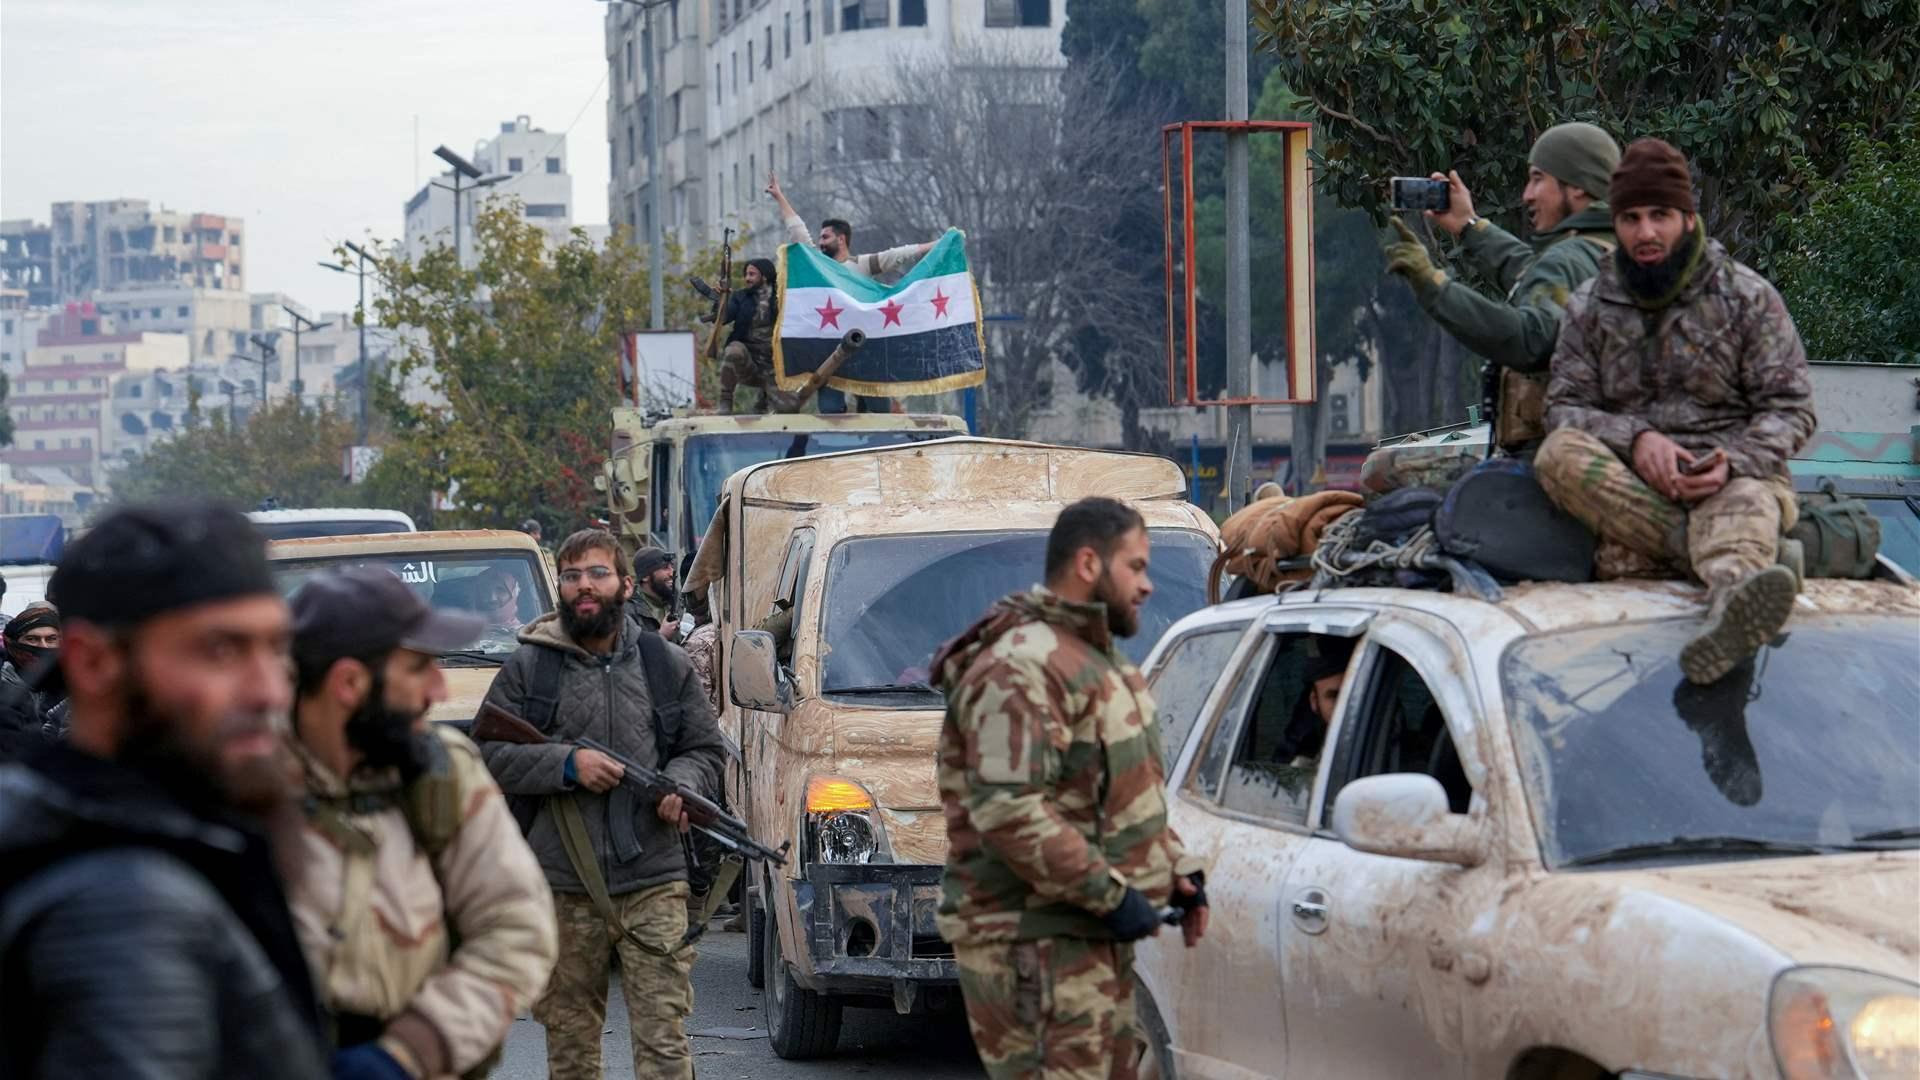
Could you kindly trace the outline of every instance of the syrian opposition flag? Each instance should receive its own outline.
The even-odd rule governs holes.
[[[827,360],[848,330],[858,328],[866,334],[865,346],[842,364],[826,384],[844,392],[872,396],[903,396],[935,393],[981,385],[985,380],[985,338],[977,292],[967,264],[963,232],[951,228],[897,285],[884,285],[851,272],[810,245],[786,244],[779,249],[779,333],[772,352],[779,387],[794,391]]]

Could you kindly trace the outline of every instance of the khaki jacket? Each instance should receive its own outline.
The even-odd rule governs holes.
[[[398,802],[389,799],[400,783],[394,770],[358,770],[351,779],[351,793],[366,797],[321,820],[310,810],[301,836],[303,872],[290,897],[297,933],[328,1010],[383,1019],[388,1023],[382,1044],[418,1076],[456,1076],[479,1065],[502,1043],[515,1016],[543,991],[557,958],[557,931],[550,889],[475,746],[457,731],[436,723],[432,728],[449,754],[459,819],[438,857],[430,860]],[[341,800],[350,789],[295,739],[289,739],[311,797]]]

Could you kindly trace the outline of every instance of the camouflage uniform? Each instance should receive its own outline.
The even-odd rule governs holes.
[[[1540,482],[1553,499],[1618,550],[1600,560],[1602,569],[1634,562],[1690,571],[1711,587],[1726,587],[1773,563],[1779,536],[1797,517],[1787,460],[1808,441],[1816,425],[1806,359],[1800,338],[1777,291],[1760,275],[1730,258],[1720,244],[1696,232],[1702,255],[1672,304],[1649,309],[1636,302],[1611,264],[1572,297],[1553,362],[1548,400],[1551,434],[1535,462]],[[1633,440],[1646,430],[1662,433],[1696,455],[1720,448],[1727,453],[1731,479],[1721,491],[1689,508],[1673,503],[1644,483],[1631,467]]]
[[[949,695],[939,750],[939,783],[950,845],[937,923],[954,947],[973,1037],[990,1077],[1132,1077],[1139,1048],[1133,1025],[1131,946],[1115,942],[1103,920],[1133,887],[1157,906],[1168,903],[1175,875],[1198,869],[1168,825],[1155,707],[1139,674],[1114,646],[1103,606],[1069,603],[1044,588],[1006,598],[934,658],[934,679]]]
[[[710,621],[699,626],[689,634],[682,646],[705,691],[716,717],[723,710],[714,670],[717,646],[717,624]]]
[[[730,414],[735,411],[735,389],[743,385],[758,390],[756,411],[766,413],[774,383],[772,340],[776,330],[777,312],[773,287],[765,283],[751,290],[743,290],[733,293],[725,317],[734,325],[723,351],[719,371],[721,412]]]
[[[635,1077],[651,1079],[664,1077],[693,1078],[694,1070],[684,1025],[694,1006],[690,975],[697,951],[684,947],[665,957],[650,955],[603,920],[589,896],[557,892],[553,894],[561,951],[549,990],[533,1004],[532,1018],[546,1028],[549,1075],[556,1080],[597,1080],[601,1077],[610,948],[618,950],[622,993],[628,1010]],[[611,897],[619,922],[657,950],[673,949],[686,933],[686,883],[677,881]]]

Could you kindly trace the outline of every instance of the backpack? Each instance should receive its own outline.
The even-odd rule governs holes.
[[[1842,495],[1837,491],[1831,478],[1824,478],[1819,492],[1800,493],[1797,497],[1799,520],[1785,535],[1800,542],[1804,553],[1804,577],[1865,579],[1873,574],[1881,539],[1880,523],[1863,500]]]
[[[676,695],[665,692],[671,687],[671,646],[655,632],[641,630],[637,635],[643,670],[653,708],[653,729],[656,745],[656,768],[663,768],[678,745],[684,710]],[[522,718],[542,732],[550,731],[557,719],[565,655],[558,649],[537,647]],[[546,796],[509,794],[504,797],[523,835],[528,833]]]
[[[1490,459],[1472,470],[1449,490],[1434,518],[1435,539],[1446,553],[1478,564],[1497,578],[1506,581],[1552,581],[1581,583],[1592,580],[1597,539],[1592,531],[1552,502],[1539,484],[1530,461],[1515,456]]]

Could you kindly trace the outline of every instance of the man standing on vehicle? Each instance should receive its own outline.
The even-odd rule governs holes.
[[[636,1076],[691,1078],[693,1069],[684,1023],[692,1008],[692,947],[682,944],[687,928],[687,871],[682,834],[688,826],[679,795],[645,805],[634,786],[622,783],[623,765],[573,741],[588,737],[711,798],[717,793],[725,749],[703,690],[684,654],[624,614],[636,586],[624,553],[612,533],[589,529],[567,537],[558,552],[560,607],[530,625],[488,692],[487,701],[541,729],[552,741],[538,746],[490,740],[479,743],[488,766],[506,792],[554,893],[560,956],[547,991],[533,1006],[534,1018],[546,1026],[549,1075],[556,1080],[599,1080],[610,946],[618,949]]]
[[[1686,157],[1662,140],[1647,138],[1630,145],[1612,179],[1609,195],[1621,247],[1599,276],[1574,293],[1554,358],[1548,401],[1551,433],[1537,459],[1538,476],[1551,498],[1603,538],[1595,563],[1604,578],[1689,571],[1711,590],[1706,626],[1682,650],[1679,666],[1694,684],[1712,683],[1750,657],[1785,626],[1797,592],[1796,572],[1776,563],[1780,536],[1798,517],[1787,462],[1808,440],[1816,424],[1805,352],[1795,326],[1774,286],[1704,235]]]
[[[991,1078],[1132,1078],[1141,1047],[1134,1028],[1132,942],[1159,932],[1162,904],[1176,907],[1188,948],[1203,937],[1208,914],[1200,869],[1168,826],[1158,724],[1143,680],[1115,644],[1138,631],[1140,609],[1151,593],[1149,538],[1139,512],[1116,500],[1090,497],[1064,509],[1047,540],[1046,585],[1002,599],[981,621],[942,648],[932,661],[934,684],[948,695],[937,772],[950,845],[937,923],[953,946],[974,1041]]]
[[[765,258],[750,259],[744,273],[744,287],[729,294],[727,309],[719,316],[730,328],[719,366],[720,412],[731,415],[736,409],[736,389],[743,386],[755,389],[758,395],[755,412],[768,412],[776,393],[772,353],[773,341],[778,329],[777,280],[774,262]]]
[[[874,253],[854,255],[851,248],[852,226],[844,219],[830,218],[823,221],[816,239],[786,198],[775,173],[769,171],[766,192],[776,200],[790,243],[814,247],[856,275],[870,279],[908,271],[933,248],[935,241],[897,246]],[[815,393],[819,411],[824,414],[848,412],[846,395],[833,387],[822,387]],[[883,397],[856,396],[858,412],[888,412],[891,407],[890,400]]]
[[[0,767],[0,1012],[0,1077],[241,1078],[316,1080],[325,1075],[320,1014],[264,823],[289,806],[292,790],[275,721],[289,706],[288,613],[268,571],[264,541],[239,512],[202,504],[117,509],[66,550],[48,588],[63,617],[60,663],[72,709],[68,740],[40,747],[22,764]]]
[[[1388,269],[1405,277],[1420,305],[1454,338],[1488,362],[1483,378],[1483,410],[1493,427],[1495,444],[1508,453],[1530,454],[1545,436],[1544,405],[1548,369],[1566,302],[1578,285],[1594,277],[1615,242],[1605,197],[1610,176],[1620,157],[1619,145],[1602,128],[1575,121],[1551,127],[1533,143],[1523,198],[1532,228],[1532,243],[1524,242],[1476,213],[1469,190],[1456,172],[1431,177],[1449,183],[1449,209],[1426,212],[1426,218],[1459,240],[1461,254],[1505,293],[1505,300],[1493,300],[1435,267],[1425,246],[1399,218],[1392,222],[1402,239],[1388,247]]]
[[[437,656],[468,647],[483,627],[480,616],[430,607],[397,577],[383,569],[365,568],[317,576],[293,597],[297,694],[289,743],[305,783],[302,874],[291,890],[296,927],[335,1027],[334,1075],[376,1080],[475,1074],[495,1056],[515,1016],[545,988],[557,949],[552,894],[475,745],[446,724],[427,724],[426,713],[447,694]]]
[[[631,616],[643,626],[670,641],[676,641],[679,627],[675,606],[677,598],[673,560],[665,550],[655,547],[646,547],[636,552],[633,558],[633,575],[637,584],[633,592],[634,609]]]

